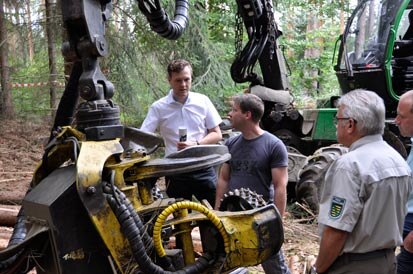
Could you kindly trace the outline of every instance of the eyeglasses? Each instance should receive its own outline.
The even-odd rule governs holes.
[[[353,118],[348,117],[339,117],[335,116],[333,120],[334,125],[337,125],[340,120],[349,120]]]

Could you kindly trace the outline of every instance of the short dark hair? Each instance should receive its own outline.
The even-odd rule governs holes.
[[[184,70],[186,68],[184,67],[189,67],[192,75],[192,68],[191,64],[187,61],[182,59],[178,59],[170,62],[167,67],[168,77],[172,77],[172,73],[178,73]]]
[[[260,121],[264,113],[264,104],[262,100],[257,96],[253,94],[247,93],[246,94],[242,94],[233,96],[232,101],[239,106],[243,114],[244,113],[248,111],[250,111],[251,112],[252,120],[257,123]]]

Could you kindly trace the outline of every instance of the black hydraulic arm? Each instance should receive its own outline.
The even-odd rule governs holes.
[[[235,60],[231,68],[231,75],[234,81],[239,83],[250,82],[253,84],[259,84],[275,90],[288,90],[288,82],[285,61],[276,41],[278,37],[282,34],[275,22],[273,8],[271,0],[237,0],[238,10],[238,16],[241,17],[248,35],[249,40],[242,51],[238,52]],[[263,79],[262,79],[253,71],[257,61],[259,62]]]
[[[84,99],[77,109],[76,118],[77,128],[86,133],[87,140],[102,140],[123,137],[123,128],[120,124],[120,114],[119,107],[111,100],[115,91],[114,85],[110,82],[102,72],[99,63],[100,58],[104,57],[110,52],[105,36],[106,23],[111,16],[113,7],[111,0],[62,0],[62,14],[64,26],[66,30],[68,41],[64,42],[62,48],[63,55],[68,59],[74,60],[77,64],[74,68],[76,80],[77,90],[73,90],[73,86],[67,87],[58,108],[57,113],[62,116],[56,117],[54,129],[60,126],[65,126],[65,122],[72,121],[73,112],[79,99],[71,97],[80,97]],[[170,21],[159,1],[138,0],[139,7],[148,20],[152,29],[163,37],[170,39],[178,39],[184,31],[188,21],[188,0],[176,0],[174,20]],[[80,68],[81,74],[77,74]]]
[[[82,62],[83,68],[83,72],[79,80],[79,88],[80,96],[86,100],[99,100],[112,98],[114,91],[114,87],[112,83],[106,79],[101,70],[99,64],[99,58],[108,55],[108,44],[105,38],[105,27],[107,20],[111,17],[112,9],[112,0],[62,0],[62,12],[63,20],[68,36],[69,41],[63,44],[63,54],[67,56],[74,55],[78,57]],[[153,30],[162,36],[169,39],[176,39],[180,37],[186,27],[188,20],[188,0],[176,0],[175,17],[171,22],[164,10],[161,6],[159,0],[152,1],[142,0],[138,0],[139,7],[148,20]]]
[[[105,27],[106,21],[110,18],[112,10],[112,5],[111,1],[103,0],[62,0],[62,12],[63,20],[68,36],[68,42],[63,43],[63,55],[76,55],[82,62],[83,72],[80,78],[78,87],[81,97],[86,100],[97,100],[110,99],[114,93],[114,87],[112,83],[106,79],[100,68],[98,58],[108,55],[108,45],[105,38]]]

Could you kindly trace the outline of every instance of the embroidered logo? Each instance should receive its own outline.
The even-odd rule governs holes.
[[[342,214],[345,206],[346,200],[342,198],[334,196],[333,196],[329,213],[329,217],[335,219],[339,218]]]

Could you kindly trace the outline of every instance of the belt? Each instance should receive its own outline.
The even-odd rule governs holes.
[[[380,257],[392,252],[394,252],[394,249],[388,248],[390,249],[385,249],[377,250],[369,252],[363,253],[344,253],[337,258],[337,260],[351,261],[360,261],[367,260]]]

